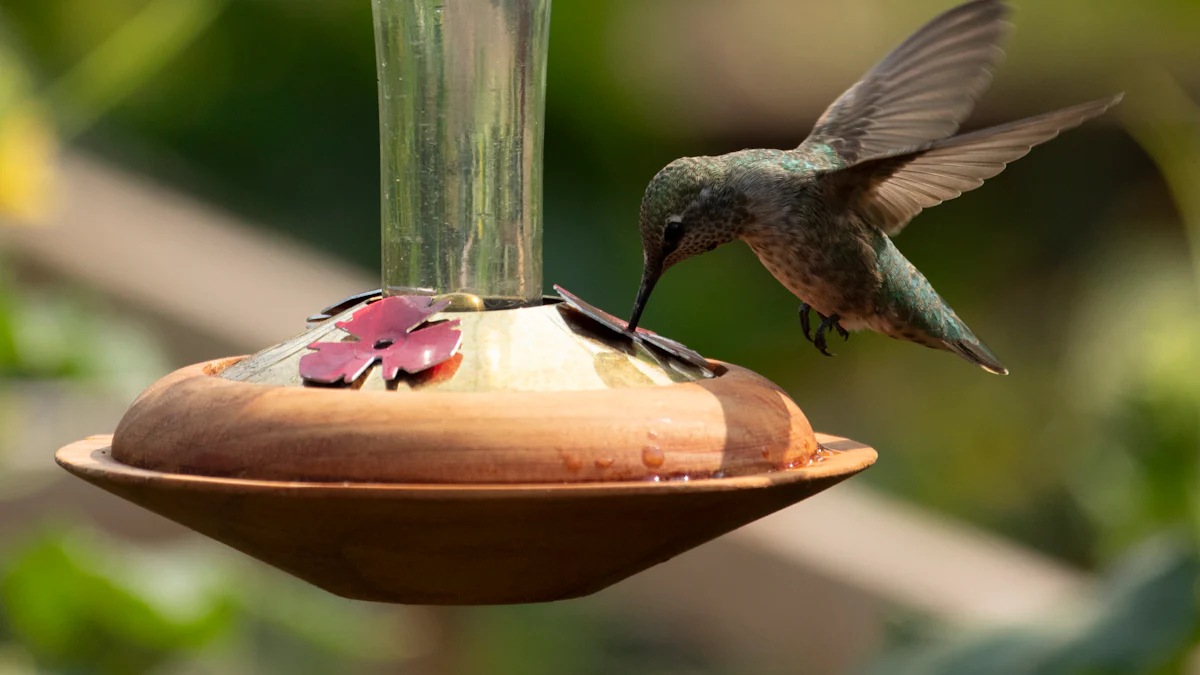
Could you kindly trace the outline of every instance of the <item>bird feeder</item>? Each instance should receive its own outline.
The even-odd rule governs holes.
[[[591,593],[822,490],[871,465],[877,454],[859,443],[815,433],[802,412],[780,388],[744,368],[705,359],[677,342],[625,324],[561,289],[556,297],[543,297],[541,235],[543,104],[550,0],[373,0],[380,94],[383,223],[383,289],[346,300],[308,318],[304,333],[258,353],[188,366],[155,383],[135,401],[112,436],[95,437],[60,449],[56,458],[65,469],[91,483],[339,595],[356,599],[419,604],[486,604],[549,601]]]

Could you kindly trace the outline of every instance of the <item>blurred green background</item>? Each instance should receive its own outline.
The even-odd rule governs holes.
[[[1125,90],[1129,96],[1114,113],[1039,148],[973,194],[922,214],[897,243],[1013,371],[1007,379],[988,376],[948,355],[866,334],[836,345],[837,359],[823,359],[800,337],[795,302],[739,243],[675,269],[661,282],[644,323],[711,356],[750,367],[784,386],[819,429],[865,441],[881,450],[879,465],[854,481],[991,531],[1099,579],[1097,596],[1062,619],[992,631],[964,631],[897,606],[875,648],[854,658],[854,673],[1197,673],[1197,539],[1200,514],[1200,5],[1192,0],[1048,0],[1019,6],[1008,58],[968,127],[994,123]],[[368,606],[334,598],[210,544],[132,535],[60,507],[51,488],[66,478],[50,465],[51,447],[13,447],[31,417],[28,391],[89,392],[120,410],[144,386],[174,366],[170,341],[145,316],[0,247],[0,431],[0,605],[0,673],[278,672],[701,673],[813,672],[800,652],[788,668],[729,658],[685,634],[559,605],[445,612]],[[360,0],[0,0],[0,231],[52,227],[63,155],[84,152],[375,273],[378,267],[378,143],[370,5]],[[545,148],[545,276],[619,316],[629,309],[641,269],[636,217],[642,191],[656,171],[675,157],[798,144],[822,109],[890,48],[950,2],[610,0],[559,0],[552,11]]]

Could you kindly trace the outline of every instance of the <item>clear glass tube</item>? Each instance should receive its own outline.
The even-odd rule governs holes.
[[[381,146],[383,288],[385,293],[434,294],[464,293],[494,300],[489,305],[517,306],[539,304],[542,292],[542,155],[545,73],[551,0],[373,0],[378,68]]]

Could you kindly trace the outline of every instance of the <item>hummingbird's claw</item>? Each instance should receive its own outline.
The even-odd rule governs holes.
[[[811,334],[810,315],[811,307],[806,303],[802,303],[799,307],[799,314],[800,322],[804,337],[809,341],[814,342]]]
[[[835,356],[827,351],[826,332],[832,328],[845,340],[849,340],[849,332],[840,325],[840,317],[835,314],[828,317],[818,311],[817,315],[822,320],[816,331],[815,336],[811,334],[810,314],[813,310],[808,303],[802,303],[799,308],[799,317],[804,337],[814,344],[821,353],[827,356]]]
[[[813,341],[814,344],[821,353],[827,356],[835,356],[827,351],[826,334],[829,329],[834,329],[848,341],[849,333],[839,324],[840,318],[836,313],[827,317],[818,313],[822,318],[821,324],[817,327]]]

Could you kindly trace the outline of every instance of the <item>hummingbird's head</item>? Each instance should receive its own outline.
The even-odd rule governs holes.
[[[690,257],[712,250],[736,237],[738,225],[745,220],[744,200],[732,199],[724,185],[724,170],[718,158],[700,157],[676,160],[659,172],[648,186],[641,205],[640,227],[644,256],[643,276],[629,325],[631,331],[636,328],[645,305],[660,276],[670,267]],[[735,211],[744,215],[737,218],[731,217]]]

